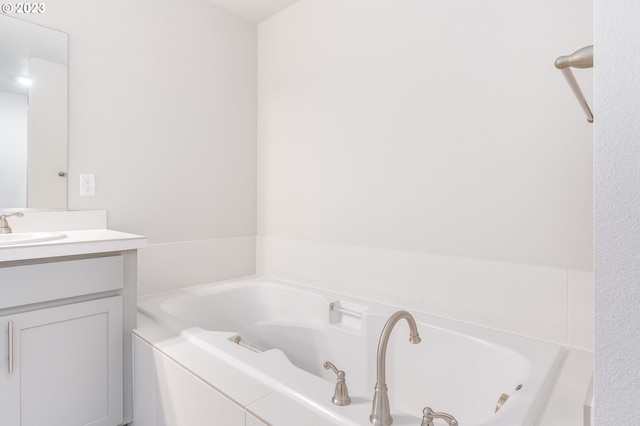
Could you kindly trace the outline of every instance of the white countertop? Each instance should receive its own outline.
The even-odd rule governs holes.
[[[57,231],[65,234],[66,238],[48,241],[16,244],[0,246],[0,262],[34,259],[108,252],[138,249],[147,245],[147,237],[106,229],[88,229],[86,230],[73,230],[69,231],[61,230]]]

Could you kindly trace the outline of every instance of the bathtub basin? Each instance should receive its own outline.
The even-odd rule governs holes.
[[[259,278],[252,278],[143,297],[138,302],[140,312],[180,334],[186,339],[263,382],[278,392],[321,413],[334,424],[367,425],[376,379],[376,351],[380,333],[388,317],[399,308],[296,285]],[[454,415],[461,426],[533,426],[538,423],[564,360],[564,350],[559,346],[412,311],[423,342],[415,346],[408,343],[409,332],[406,323],[398,323],[391,336],[387,351],[387,383],[394,425],[419,425],[423,408],[427,406]],[[354,403],[346,407],[336,407],[330,403],[335,383],[335,374],[323,368],[324,361],[330,361],[346,373],[347,384]],[[507,396],[496,413],[496,405]]]

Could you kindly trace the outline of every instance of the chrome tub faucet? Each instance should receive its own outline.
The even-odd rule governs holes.
[[[324,361],[324,369],[331,369],[337,376],[337,381],[333,397],[332,398],[332,403],[338,406],[347,406],[351,404],[351,399],[349,395],[348,390],[346,383],[345,376],[345,372],[336,368],[332,362],[328,361]]]
[[[381,333],[377,351],[377,376],[373,401],[372,412],[369,419],[372,424],[378,426],[389,426],[394,422],[390,412],[386,381],[386,351],[391,333],[396,323],[402,319],[406,319],[409,325],[410,333],[409,343],[416,344],[421,342],[415,320],[409,312],[405,311],[398,311],[389,317]]]
[[[458,426],[459,424],[457,420],[454,417],[447,413],[435,412],[429,407],[425,407],[423,410],[423,417],[422,421],[421,426],[434,426],[433,420],[436,418],[446,420],[449,426]]]

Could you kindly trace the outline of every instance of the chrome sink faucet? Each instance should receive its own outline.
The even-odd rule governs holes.
[[[14,212],[16,213],[6,214],[0,214],[0,234],[7,234],[12,233],[12,230],[9,225],[6,219],[7,218],[11,216],[23,217],[24,216],[22,212]]]
[[[409,312],[403,311],[398,311],[389,317],[381,333],[377,351],[377,377],[373,401],[372,412],[369,419],[372,424],[378,426],[389,426],[394,422],[390,412],[386,381],[386,352],[390,336],[393,329],[397,322],[404,318],[408,322],[410,330],[410,337],[409,342],[413,344],[417,344],[421,342],[415,320]]]

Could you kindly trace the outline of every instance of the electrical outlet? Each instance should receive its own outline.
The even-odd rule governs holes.
[[[95,196],[95,174],[80,174],[80,196]]]

